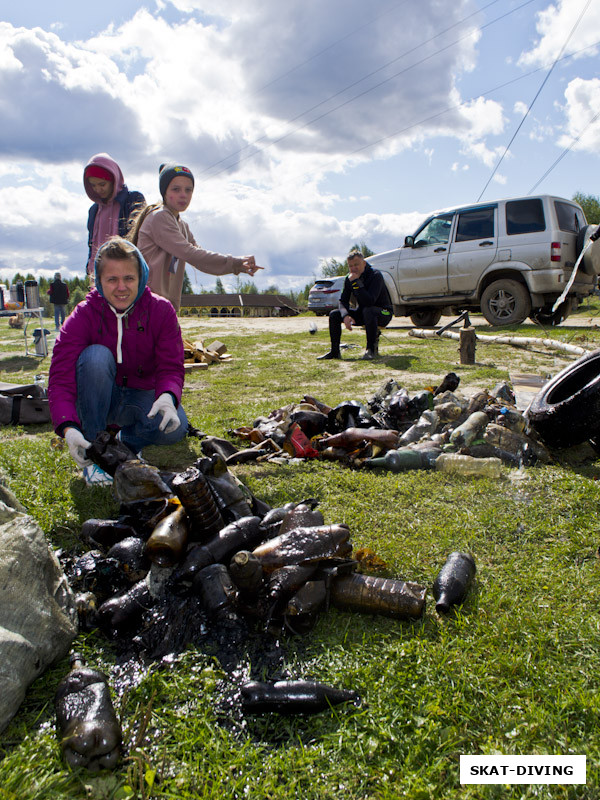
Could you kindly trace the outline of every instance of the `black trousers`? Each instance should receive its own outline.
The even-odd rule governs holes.
[[[372,306],[354,309],[348,312],[356,324],[364,326],[366,330],[366,348],[374,350],[377,344],[378,332],[378,328],[387,326],[392,318],[392,313],[379,307]],[[342,323],[342,318],[341,313],[337,308],[329,313],[329,330],[332,350],[339,349],[341,339]]]

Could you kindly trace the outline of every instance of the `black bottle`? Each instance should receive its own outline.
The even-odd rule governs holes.
[[[433,592],[436,603],[436,612],[441,613],[447,613],[452,605],[459,605],[463,603],[474,577],[476,570],[474,559],[469,553],[455,551],[450,554],[434,582],[433,587]]]

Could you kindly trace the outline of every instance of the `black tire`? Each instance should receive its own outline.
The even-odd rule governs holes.
[[[542,440],[551,447],[568,447],[596,437],[600,434],[600,350],[596,350],[579,359],[561,371],[545,385],[532,401],[527,414],[531,426]]]
[[[491,283],[483,292],[481,298],[481,311],[488,323],[495,326],[502,326],[522,323],[529,316],[531,309],[531,301],[529,293],[526,287],[518,281],[510,279],[500,279]]]
[[[434,327],[440,321],[442,314],[442,310],[440,309],[424,308],[426,309],[420,309],[412,313],[410,317],[411,321],[415,327]]]

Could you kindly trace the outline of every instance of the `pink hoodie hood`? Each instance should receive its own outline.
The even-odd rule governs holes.
[[[95,155],[89,160],[84,169],[84,174],[83,181],[85,190],[88,196],[92,201],[101,205],[111,203],[124,185],[124,179],[123,174],[118,164],[107,153],[100,153]],[[95,192],[86,176],[87,168],[93,165],[101,167],[109,172],[113,175],[113,189],[111,197],[107,201],[102,201],[98,194]]]

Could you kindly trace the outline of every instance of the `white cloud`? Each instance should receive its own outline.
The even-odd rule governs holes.
[[[537,14],[537,30],[540,37],[531,50],[522,52],[518,63],[524,66],[552,64],[561,51],[569,34],[579,17],[584,7],[581,0],[558,0],[557,4],[551,4]],[[590,47],[575,58],[597,57],[599,46],[589,47],[598,41],[598,30],[600,30],[600,4],[592,0],[584,16],[570,39],[565,53],[569,53]]]
[[[564,110],[566,119],[566,132],[559,140],[559,144],[563,147],[573,146],[574,150],[586,151],[597,155],[600,149],[600,96],[600,79],[586,80],[576,78],[569,83],[565,92],[566,105]],[[573,139],[580,137],[574,145]]]

